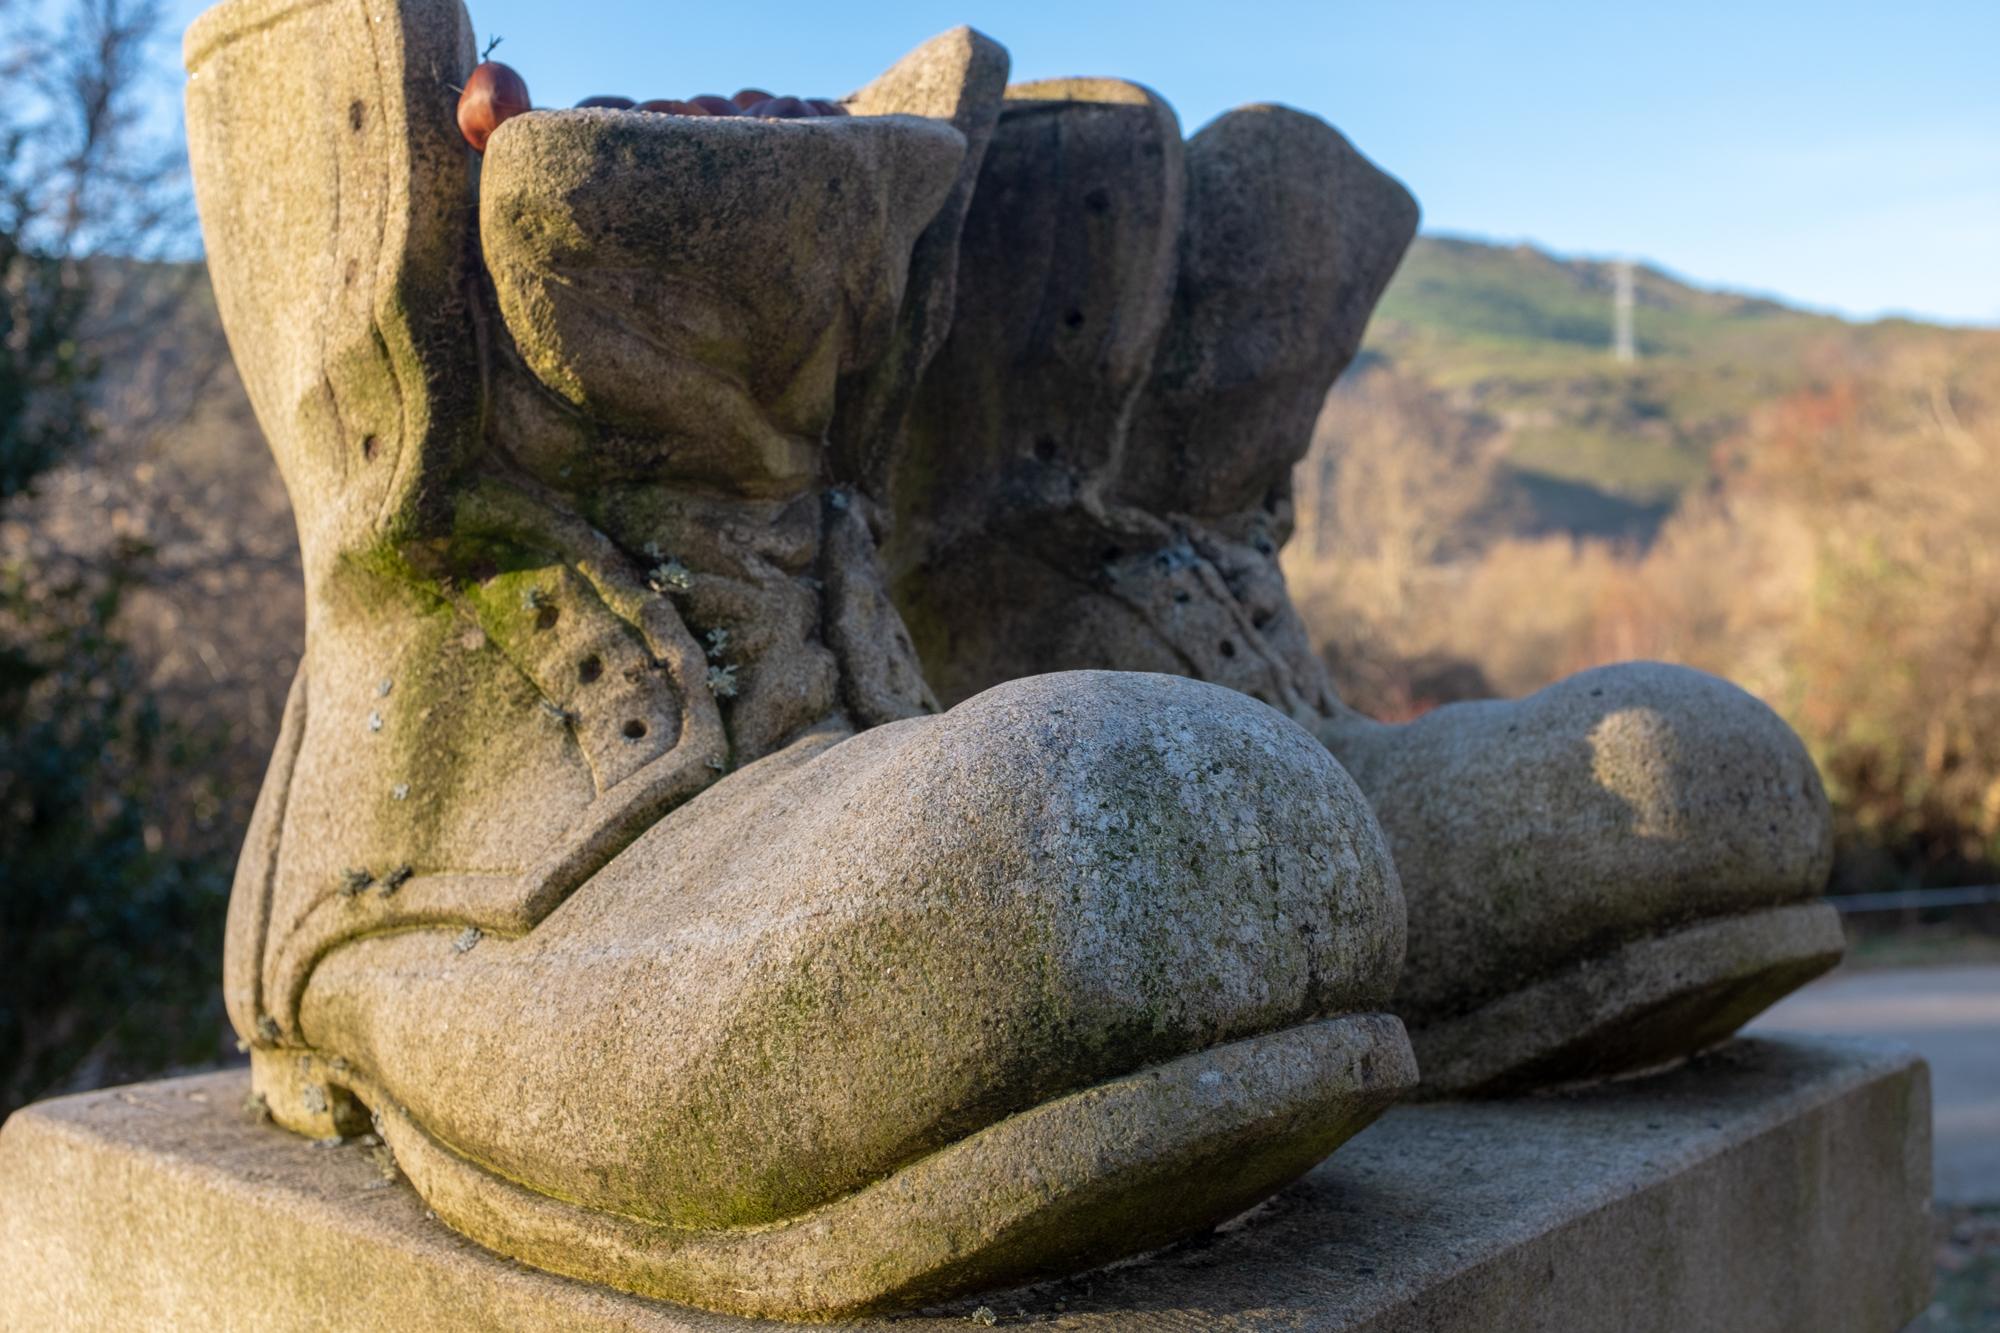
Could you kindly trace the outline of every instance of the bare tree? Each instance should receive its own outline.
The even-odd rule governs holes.
[[[213,1049],[213,944],[226,894],[215,866],[162,845],[154,812],[182,782],[189,753],[153,707],[137,664],[116,631],[120,596],[142,566],[145,553],[114,541],[83,560],[56,556],[31,542],[0,555],[0,1112],[29,1096]],[[190,213],[166,117],[147,118],[161,14],[152,0],[58,0],[35,10],[0,3],[0,249],[0,521],[28,513],[34,487],[102,435],[99,369],[124,339],[146,336],[189,286],[186,272],[149,263],[188,244]]]
[[[1296,599],[1313,627],[1346,700],[1377,716],[1404,717],[1438,701],[1488,692],[1478,670],[1437,650],[1441,633],[1433,610],[1454,562],[1466,556],[1479,540],[1481,514],[1497,503],[1500,427],[1491,418],[1449,405],[1441,393],[1386,360],[1369,359],[1334,387],[1318,420],[1310,450],[1295,472],[1296,535],[1286,553],[1285,568]]]

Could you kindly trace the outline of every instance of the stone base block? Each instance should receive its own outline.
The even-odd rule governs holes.
[[[1081,1330],[1284,1329],[1444,1333],[1519,1329],[1891,1333],[1919,1314],[1929,1299],[1929,1090],[1926,1066],[1902,1047],[1787,1036],[1740,1040],[1670,1073],[1565,1095],[1396,1109],[1279,1197],[1202,1239],[1109,1270],[889,1322],[903,1333],[988,1322]],[[246,1074],[226,1073],[133,1086],[35,1104],[0,1129],[0,1329],[547,1329],[665,1333],[774,1327],[619,1295],[524,1268],[451,1234],[361,1146],[317,1147],[245,1114]]]

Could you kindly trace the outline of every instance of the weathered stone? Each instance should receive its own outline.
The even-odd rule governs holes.
[[[1319,119],[1282,106],[1257,105],[1230,111],[1194,135],[1187,146],[1188,204],[1171,319],[1140,403],[1117,488],[1122,497],[1155,512],[1222,521],[1262,505],[1271,493],[1287,493],[1298,441],[1308,439],[1330,385],[1358,352],[1366,322],[1416,229],[1419,211],[1411,195]]]
[[[405,535],[435,521],[439,485],[478,447],[478,365],[468,291],[479,264],[471,243],[473,161],[455,124],[456,91],[476,61],[470,20],[456,0],[408,7],[393,0],[347,0],[302,11],[287,0],[233,0],[197,18],[185,35],[189,151],[201,179],[203,224],[232,243],[207,256],[208,271],[246,389],[290,489],[320,502],[294,508],[309,579],[385,534]],[[317,71],[313,106],[275,115],[271,88],[292,85],[306,66]]]
[[[1010,61],[1005,48],[969,27],[960,27],[926,42],[845,101],[853,115],[917,115],[944,121],[965,137],[966,149],[951,189],[911,251],[906,291],[889,350],[872,366],[843,382],[828,439],[837,475],[873,493],[883,494],[907,413],[921,375],[944,342],[955,308],[960,233],[1000,109]]]
[[[647,447],[595,469],[597,485],[640,479],[788,496],[817,480],[838,377],[876,363],[897,320],[911,249],[952,187],[965,151],[964,137],[942,121],[910,116],[859,116],[780,121],[742,117],[682,117],[605,111],[531,112],[507,121],[489,142],[480,180],[480,233],[484,257],[513,343],[545,387],[610,430],[644,440]]]
[[[1833,856],[1826,797],[1805,747],[1767,707],[1734,686],[1686,668],[1639,663],[1587,671],[1520,701],[1448,705],[1404,726],[1386,727],[1343,712],[1321,726],[1321,736],[1370,795],[1406,884],[1414,928],[1396,1006],[1414,1030],[1428,1092],[1453,1093],[1584,1077],[1652,1064],[1721,1039],[1780,997],[1837,963],[1844,945],[1836,911],[1819,899]]]
[[[186,35],[188,136],[207,234],[232,240],[209,249],[207,263],[236,363],[292,496],[308,583],[329,584],[342,564],[382,541],[436,527],[440,483],[477,444],[477,369],[465,294],[477,264],[470,250],[472,162],[455,127],[453,92],[475,61],[470,22],[455,2],[407,10],[389,0],[316,7],[307,19],[282,0],[240,0],[198,18]],[[305,742],[305,676],[294,685],[273,771],[255,815],[230,909],[224,995],[239,1032],[258,1026],[269,896],[245,887],[270,871],[292,757]],[[313,751],[341,748],[351,757],[322,801],[328,826],[356,804],[386,804],[399,779],[364,729],[380,713],[372,681],[350,680],[340,697],[327,698],[340,666],[321,674]],[[480,782],[515,765],[541,769],[531,735],[465,755],[464,769]],[[275,116],[269,89],[288,85],[306,66],[319,70],[324,92],[304,115]],[[449,844],[456,830],[435,806],[436,787],[413,786],[436,840]],[[550,780],[543,799],[568,814],[574,785]],[[330,885],[343,867],[325,860],[304,873]],[[327,718],[338,715],[341,737],[327,736]]]
[[[1384,1006],[1401,963],[1403,905],[1379,830],[1350,780],[1306,731],[1243,697],[1171,677],[1068,674],[1010,684],[940,716],[885,587],[880,509],[841,473],[893,455],[909,390],[948,318],[959,220],[999,103],[1005,53],[967,30],[941,38],[852,100],[856,115],[789,122],[582,110],[520,114],[493,132],[476,176],[441,95],[472,58],[457,0],[295,7],[229,0],[189,37],[195,182],[225,309],[309,539],[307,650],[235,890],[228,945],[231,1007],[268,1114],[301,1134],[337,1135],[371,1119],[440,1218],[511,1257],[629,1290],[787,1318],[888,1308],[1110,1259],[1200,1229],[1294,1179],[1416,1081],[1406,1035]],[[289,71],[332,60],[335,98],[292,107],[267,96]],[[1171,128],[1171,113],[1142,97],[1138,115]],[[275,199],[282,246],[260,232]],[[1135,378],[1151,348],[1123,349]]]
[[[1211,1235],[1075,1280],[968,1299],[922,1316],[842,1327],[947,1333],[984,1305],[1000,1324],[1093,1333],[1135,1330],[1287,1329],[1329,1333],[1488,1333],[1492,1330],[1779,1333],[1893,1333],[1929,1302],[1929,1098],[1924,1066],[1892,1046],[1794,1037],[1739,1041],[1676,1072],[1562,1096],[1397,1108],[1277,1198]],[[580,1333],[708,1333],[766,1327],[526,1270],[468,1243],[434,1219],[405,1182],[387,1183],[366,1145],[314,1146],[240,1113],[247,1081],[237,1072],[148,1084],[48,1102],[19,1113],[0,1132],[0,1329],[89,1331],[163,1327],[271,1330],[567,1329]]]
[[[909,522],[891,544],[896,592],[929,681],[947,703],[1009,678],[1071,667],[1178,672],[1247,692],[1313,728],[1355,775],[1389,834],[1410,907],[1410,955],[1397,1005],[1415,1031],[1426,1087],[1436,1094],[1524,1086],[1637,1069],[1708,1046],[1839,957],[1841,937],[1830,907],[1812,905],[1829,869],[1831,817],[1804,747],[1772,712],[1730,685],[1692,672],[1641,664],[1585,674],[1525,701],[1449,707],[1406,727],[1380,727],[1342,706],[1286,592],[1277,551],[1290,532],[1289,469],[1305,449],[1325,389],[1356,352],[1367,317],[1417,224],[1414,202],[1326,124],[1280,107],[1250,107],[1224,116],[1190,140],[1170,314],[1147,283],[1112,283],[1104,265],[1042,263],[1036,235],[1093,235],[1092,177],[1055,141],[1006,172],[1007,118],[967,225],[962,289],[974,292],[921,391],[902,472],[918,481],[896,497]],[[1125,147],[1094,141],[1086,161],[1126,165],[1102,184],[1108,216],[1155,216],[1152,134],[1130,129]],[[1117,363],[1064,356],[1049,312],[1100,310],[1084,325],[1140,329],[1158,345],[1138,377]],[[1159,252],[1156,227],[1119,239],[1145,258]]]
[[[791,1316],[874,1308],[1134,1248],[1216,1217],[1220,1200],[1264,1193],[1300,1172],[1415,1080],[1397,1027],[1374,1018],[1322,1023],[1320,1016],[1367,1014],[1385,1003],[1401,950],[1401,909],[1373,823],[1339,767],[1300,729],[1242,696],[1169,677],[1068,674],[1012,683],[948,712],[847,737],[820,733],[732,776],[658,822],[530,933],[456,952],[449,931],[415,931],[354,941],[322,960],[303,996],[299,1028],[308,1046],[350,1060],[350,1074],[327,1080],[369,1105],[433,1209],[467,1234],[540,1266],[699,1304]],[[258,1055],[259,1081],[282,1124],[295,1116],[265,1066],[294,1067],[284,1051]]]
[[[966,302],[921,391],[896,497],[900,527],[889,548],[896,591],[933,686],[947,699],[1059,664],[1187,673],[1230,685],[1304,720],[1337,706],[1286,595],[1274,558],[1289,517],[1264,510],[1268,494],[1285,495],[1289,465],[1329,381],[1353,356],[1366,315],[1416,226],[1408,193],[1321,121],[1283,108],[1251,107],[1225,115],[1181,147],[1160,142],[1176,130],[1101,110],[1103,80],[1021,89],[1022,111],[1007,116],[968,223],[961,261]],[[1094,136],[1054,133],[1073,122],[1101,127]]]
[[[950,546],[959,534],[984,532],[999,511],[1070,503],[1075,482],[1068,471],[1107,463],[1146,374],[1169,314],[1184,207],[1185,180],[1178,123],[1169,107],[1146,89],[1115,79],[1049,81],[1011,87],[985,158],[960,247],[957,310],[950,335],[927,376],[891,481],[900,567]],[[1038,392],[1011,391],[1025,378]],[[1012,677],[1000,662],[993,679]]]

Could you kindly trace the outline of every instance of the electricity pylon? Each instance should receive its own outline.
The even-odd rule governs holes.
[[[1615,359],[1622,363],[1630,363],[1636,360],[1636,345],[1634,331],[1635,268],[1631,261],[1619,260],[1614,263],[1614,329],[1612,351]]]

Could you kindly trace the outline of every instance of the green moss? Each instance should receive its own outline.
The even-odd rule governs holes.
[[[540,609],[525,603],[530,588],[554,588],[571,575],[544,550],[490,525],[468,525],[448,535],[419,542],[376,541],[346,554],[320,589],[320,604],[345,644],[344,661],[368,660],[373,708],[369,736],[354,743],[388,746],[378,790],[357,791],[352,798],[367,805],[366,824],[376,835],[366,853],[387,858],[371,868],[380,874],[406,864],[425,872],[445,868],[439,842],[451,833],[450,812],[482,788],[495,764],[518,762],[522,744],[519,723],[542,698],[535,686],[501,651],[495,641],[530,633]]]

